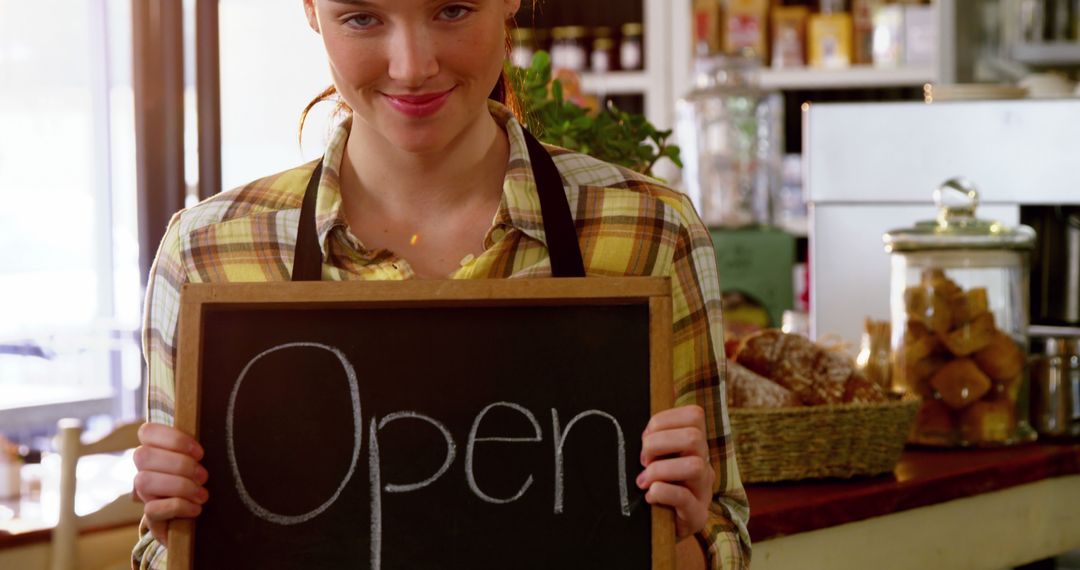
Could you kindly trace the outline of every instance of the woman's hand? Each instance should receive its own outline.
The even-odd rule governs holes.
[[[686,406],[663,411],[652,417],[642,436],[643,446],[641,461],[645,469],[637,479],[638,487],[647,491],[645,496],[648,504],[668,506],[676,511],[676,527],[678,538],[682,539],[704,528],[712,495],[715,474],[709,461],[704,410],[699,406]]]
[[[146,423],[140,427],[138,435],[141,445],[134,451],[134,461],[138,470],[135,479],[135,491],[144,503],[144,513],[150,531],[156,540],[166,547],[169,521],[176,518],[193,518],[200,514],[203,504],[208,500],[208,492],[203,486],[208,478],[208,472],[198,462],[204,455],[202,447],[193,438],[174,428],[161,424]]]

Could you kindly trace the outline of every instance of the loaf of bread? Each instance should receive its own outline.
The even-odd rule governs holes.
[[[887,395],[883,387],[860,372],[856,371],[846,382],[845,393],[843,400],[844,403],[859,403],[863,404],[872,403],[879,403],[887,400]]]
[[[794,393],[802,403],[809,405],[834,404],[843,403],[847,390],[847,381],[855,371],[854,362],[840,355],[830,352],[799,335],[786,334],[778,330],[766,330],[745,338],[736,355],[736,361],[752,371],[774,381]]]
[[[943,366],[930,380],[930,384],[940,395],[942,400],[954,409],[961,409],[980,399],[989,392],[993,384],[971,359],[965,358],[958,358]]]
[[[729,406],[743,408],[774,408],[794,406],[800,406],[801,402],[791,391],[772,381],[751,371],[735,362],[726,361],[727,366],[726,387]]]

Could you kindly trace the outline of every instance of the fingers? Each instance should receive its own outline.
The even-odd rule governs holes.
[[[208,479],[208,472],[190,455],[179,453],[162,448],[153,447],[144,445],[139,447],[135,450],[133,458],[138,471],[147,471],[175,475],[190,479],[200,485],[205,484]]]
[[[145,504],[144,511],[150,532],[158,542],[167,547],[168,521],[179,518],[193,518],[201,514],[202,506],[183,499],[174,497],[174,498],[154,500]]]
[[[140,498],[147,504],[165,498],[182,498],[201,505],[208,500],[208,490],[189,478],[168,474],[149,471],[141,471],[135,475],[135,489]]]
[[[696,427],[686,427],[665,430],[649,433],[643,436],[643,445],[641,457],[642,466],[646,466],[658,458],[671,455],[680,456],[689,456],[694,455],[702,457],[708,457],[708,448],[703,431]]]
[[[168,521],[152,521],[148,519],[147,525],[152,536],[163,546],[167,548],[168,544]]]
[[[686,487],[663,482],[655,482],[650,487],[645,496],[647,502],[652,505],[663,505],[674,509],[676,513],[676,523],[677,533],[680,539],[704,528],[707,518],[707,507],[699,501]]]
[[[672,484],[682,483],[681,487],[688,489],[697,501],[707,504],[711,500],[712,488],[714,473],[707,461],[698,456],[688,456],[661,460],[650,463],[635,481],[640,489],[650,489],[653,484],[659,482]]]
[[[705,429],[705,413],[702,407],[695,405],[683,406],[662,411],[652,416],[644,431],[644,435],[665,430],[692,427],[698,427],[703,433]]]
[[[204,455],[204,449],[192,437],[172,427],[161,424],[147,423],[140,427],[138,435],[141,446],[135,450],[134,459],[138,472],[135,477],[135,492],[144,503],[144,512],[149,530],[156,540],[167,546],[169,520],[179,518],[193,518],[201,514],[202,506],[209,498],[209,493],[203,485],[208,479],[208,473],[198,462]]]
[[[140,428],[138,434],[141,445],[160,448],[188,455],[197,461],[202,459],[204,452],[200,444],[190,436],[172,427],[163,424],[145,423]]]

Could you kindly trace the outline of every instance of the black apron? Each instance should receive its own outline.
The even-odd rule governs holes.
[[[574,223],[564,190],[561,176],[549,154],[535,137],[523,129],[536,183],[553,277],[586,277]],[[303,201],[298,228],[291,281],[321,281],[322,252],[319,244],[315,217],[316,199],[323,164],[320,160],[309,180]]]

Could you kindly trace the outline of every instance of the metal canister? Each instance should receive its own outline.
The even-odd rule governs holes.
[[[1030,421],[1042,438],[1080,438],[1080,337],[1032,337],[1032,356],[1030,366]]]

